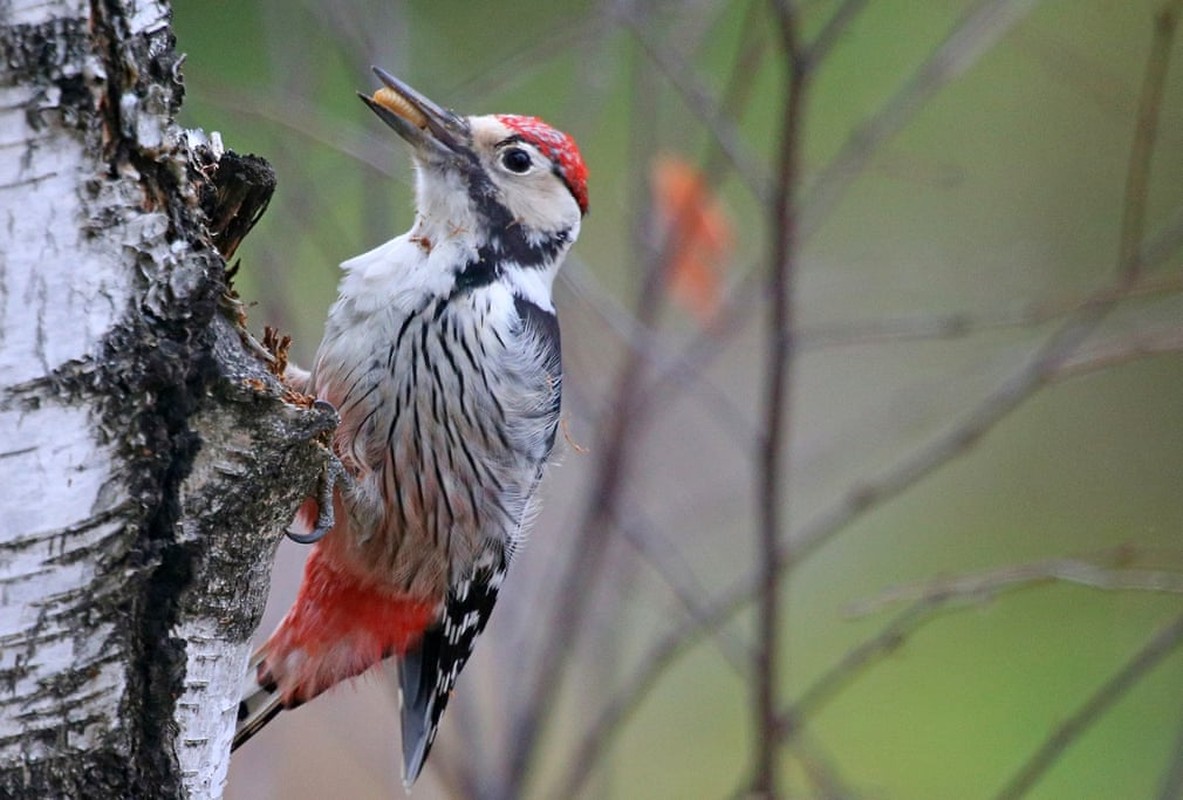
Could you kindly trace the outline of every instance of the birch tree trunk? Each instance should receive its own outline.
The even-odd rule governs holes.
[[[0,3],[0,385],[0,797],[217,797],[221,794],[250,634],[264,603],[274,545],[300,498],[309,492],[324,461],[323,434],[333,423],[333,413],[294,405],[246,335],[227,291],[225,260],[271,194],[266,163],[192,146],[172,122],[183,95],[166,3],[150,0],[12,0]]]

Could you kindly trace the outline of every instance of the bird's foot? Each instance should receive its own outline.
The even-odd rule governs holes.
[[[288,527],[285,532],[288,538],[299,544],[312,544],[323,538],[335,525],[334,495],[338,485],[347,492],[352,489],[354,481],[353,477],[334,453],[330,452],[325,467],[318,480],[316,501],[318,509],[310,531],[303,532],[296,529],[296,522]]]

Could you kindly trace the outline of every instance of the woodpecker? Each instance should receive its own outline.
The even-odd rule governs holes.
[[[534,117],[514,115],[462,116],[441,107],[390,74],[374,68],[384,87],[360,98],[410,146],[416,171],[416,218],[410,231],[341,265],[344,275],[311,371],[291,370],[290,382],[336,408],[341,420],[331,442],[345,477],[302,505],[289,532],[300,541],[313,541],[296,602],[253,660],[233,745],[236,749],[271,719],[391,657],[398,658],[404,782],[409,789],[424,766],[450,693],[489,617],[511,560],[525,537],[536,507],[536,493],[554,445],[560,409],[561,367],[559,328],[551,294],[554,277],[577,236],[588,206],[586,166],[573,139]]]

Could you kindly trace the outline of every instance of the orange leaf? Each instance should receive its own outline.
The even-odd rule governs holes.
[[[654,204],[667,254],[666,285],[672,299],[705,325],[715,317],[721,299],[722,269],[733,249],[734,233],[732,224],[718,199],[706,185],[698,169],[677,155],[668,154],[656,158],[650,171]]]

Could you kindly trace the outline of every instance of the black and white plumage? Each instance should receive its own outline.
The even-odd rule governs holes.
[[[276,701],[289,708],[392,654],[399,657],[405,783],[409,786],[422,770],[451,690],[487,623],[516,548],[522,543],[535,511],[536,491],[557,437],[562,379],[559,328],[550,293],[554,277],[577,235],[586,206],[586,170],[572,139],[534,118],[510,116],[461,117],[439,107],[385,72],[377,71],[387,88],[363,100],[412,146],[416,170],[417,216],[411,231],[341,265],[345,273],[308,381],[309,391],[336,407],[341,419],[332,443],[351,480],[335,492],[335,525],[313,548],[297,604],[260,652],[255,697],[243,706],[275,712]],[[241,730],[252,732],[262,725],[247,718]]]
[[[441,621],[427,631],[418,647],[408,651],[399,661],[399,670],[402,734],[404,745],[404,777],[412,779],[420,771],[434,740],[443,711],[461,670],[472,653],[475,642],[487,624],[506,573],[507,561],[503,555],[491,552],[488,562],[478,567],[470,578],[449,589]]]

